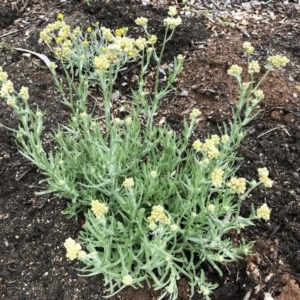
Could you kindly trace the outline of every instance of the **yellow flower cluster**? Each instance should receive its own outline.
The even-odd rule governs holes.
[[[67,254],[66,252],[66,257],[70,260],[74,260],[78,258],[80,259],[85,257],[86,256],[86,252],[82,250],[82,248],[80,244],[75,242],[76,241],[71,238],[69,238],[65,240],[64,247],[66,248]]]
[[[258,168],[259,181],[266,187],[271,188],[273,185],[273,181],[267,176],[269,176],[269,172],[266,167],[262,168]]]
[[[155,35],[150,35],[148,39],[148,43],[151,45],[155,44],[157,41],[157,36]]]
[[[127,275],[123,277],[122,282],[123,284],[127,286],[132,284],[133,280],[131,276],[129,275]]]
[[[259,73],[260,71],[260,67],[258,61],[252,60],[254,61],[249,62],[248,69],[248,73],[251,74]]]
[[[177,59],[179,62],[183,62],[185,58],[182,54],[178,54],[180,55],[177,55]]]
[[[139,26],[146,26],[148,22],[148,19],[144,17],[140,17],[135,20],[135,24]]]
[[[134,41],[136,42],[134,43],[136,47],[140,50],[142,50],[146,48],[147,44],[147,40],[144,38],[140,37]]]
[[[192,145],[192,146],[196,152],[197,152],[201,151],[203,143],[198,139],[194,141]]]
[[[242,178],[238,178],[234,177],[230,179],[230,180],[227,184],[227,186],[235,192],[239,194],[244,194],[246,190],[246,179],[241,177]]]
[[[64,49],[59,52],[58,49],[55,50],[61,54],[61,56],[65,56],[69,55],[70,51],[66,49],[68,48],[72,48],[72,44],[69,38],[71,34],[71,27],[64,22],[63,19],[62,14],[58,14],[58,20],[53,23],[48,24],[41,32],[40,35],[40,41],[44,42],[49,45],[52,41],[54,38],[56,42],[62,48]]]
[[[113,42],[114,38],[113,34],[110,29],[105,27],[101,27],[101,29],[100,29],[105,39],[109,42]]]
[[[122,182],[124,183],[122,183],[124,187],[128,189],[132,189],[134,186],[134,182],[133,178],[127,178]]]
[[[106,204],[99,202],[101,201],[96,200],[92,200],[91,203],[91,209],[97,219],[99,219],[105,214],[108,212],[108,208]]]
[[[198,139],[193,142],[192,146],[196,152],[202,151],[206,154],[209,159],[212,159],[219,156],[219,151],[217,147],[220,141],[220,137],[217,135],[212,135],[210,139],[206,139],[204,143],[203,143]]]
[[[251,44],[250,42],[244,42],[243,44],[243,48],[245,51],[247,55],[249,55],[253,54],[254,50],[254,48]]]
[[[8,77],[7,73],[2,71],[4,70],[0,66],[0,87],[1,85],[0,93],[0,97],[2,97],[6,99],[6,102],[8,106],[13,107],[15,106],[17,102],[17,98],[14,92],[15,92],[13,82],[7,79]]]
[[[75,29],[72,34],[71,28],[70,26],[66,24],[63,20],[62,14],[58,14],[58,20],[53,23],[48,24],[40,33],[40,40],[48,45],[50,45],[53,40],[55,40],[57,45],[58,46],[53,49],[55,55],[63,58],[67,57],[72,53],[73,45],[71,39],[70,41],[70,36],[74,34],[78,31],[78,28]]]
[[[256,90],[254,92],[255,97],[259,99],[260,100],[262,100],[264,97],[264,92],[260,89]]]
[[[87,27],[87,32],[92,33],[87,36],[82,33],[82,29],[78,26],[72,31],[70,26],[66,24],[63,19],[63,15],[59,14],[55,22],[47,25],[40,34],[40,41],[46,43],[50,48],[53,41],[55,44],[53,51],[56,56],[62,58],[70,58],[72,54],[77,54],[77,45],[80,44],[84,47],[91,45],[89,50],[93,50],[92,47],[94,45],[93,41],[97,36],[98,31],[102,35],[98,38],[103,41],[103,46],[93,59],[96,72],[101,72],[108,69],[111,64],[117,64],[129,58],[136,58],[139,54],[140,51],[146,49],[149,45],[149,51],[153,50],[151,46],[157,42],[157,35],[149,35],[147,39],[140,37],[136,39],[127,37],[125,36],[129,28],[125,27],[119,28],[114,31],[103,26],[98,30],[93,31],[91,27]],[[136,24],[143,26],[147,25],[148,20],[144,17],[136,18]],[[100,24],[95,23],[94,26],[98,26]]]
[[[268,57],[267,61],[269,65],[275,68],[279,68],[287,66],[286,65],[289,61],[289,59],[287,57],[279,55],[275,55],[275,56]]]
[[[220,188],[222,186],[223,178],[224,171],[220,168],[215,168],[212,172],[211,174],[212,184],[214,186],[217,188]]]
[[[210,140],[212,141],[214,145],[218,145],[220,141],[220,137],[218,135],[214,134],[212,135],[211,136]]]
[[[58,38],[59,38],[63,41],[68,39],[71,33],[71,29],[70,25],[68,25],[63,22],[62,21],[62,25],[58,33]]]
[[[73,53],[73,45],[71,40],[66,40],[60,44],[59,47],[54,47],[53,50],[54,54],[59,57],[64,58],[68,57],[69,56]]]
[[[169,16],[174,17],[178,14],[176,6],[169,6],[168,13]]]
[[[123,52],[130,56],[134,56],[136,52],[135,47],[135,40],[131,38],[125,37],[127,36],[123,36],[121,37],[115,37],[113,40],[113,44],[108,47],[108,50],[113,50],[117,53]]]
[[[251,82],[244,82],[242,83],[242,87],[245,91],[246,90],[250,87]]]
[[[115,35],[118,36],[122,36],[126,34],[128,30],[128,27],[121,27],[123,28],[119,28],[115,30]]]
[[[58,13],[57,18],[58,20],[62,20],[64,18],[64,14],[60,13]]]
[[[155,35],[151,35],[147,41],[145,38],[140,37],[136,39],[126,37],[125,35],[120,36],[121,30],[115,37],[112,33],[111,30],[101,26],[101,30],[105,39],[109,43],[107,47],[104,47],[100,50],[104,53],[98,56],[95,56],[94,60],[94,64],[97,71],[102,71],[108,69],[111,64],[115,64],[119,62],[121,57],[125,55],[126,56],[136,58],[140,50],[144,50],[148,44],[152,45],[157,42],[157,38]],[[125,34],[125,30],[123,28],[121,32]]]
[[[164,210],[163,206],[159,205],[155,206],[153,206],[151,213],[151,215],[147,218],[149,222],[154,223],[161,222],[161,223],[166,225],[170,224],[170,220],[164,212]]]
[[[181,17],[179,16],[176,18],[172,17],[168,17],[164,19],[164,24],[167,28],[172,29],[174,29],[180,25],[181,25],[182,21]]]
[[[261,207],[257,209],[257,217],[260,218],[264,219],[266,221],[270,220],[270,216],[271,210],[267,205],[265,202]]]
[[[96,69],[96,70],[101,71],[108,69],[110,65],[109,61],[106,55],[102,55],[100,56],[95,56],[94,59],[94,65]]]
[[[17,102],[16,103],[16,98],[13,96],[11,96],[7,98],[7,102],[6,102],[8,106],[13,107],[15,106]]]
[[[157,227],[156,223],[152,222],[150,222],[148,226],[150,230],[154,231]]]
[[[192,119],[196,119],[197,118],[202,114],[200,110],[198,108],[194,108],[190,114],[190,118]]]
[[[218,136],[216,135],[211,135],[213,136],[209,139],[206,139],[202,146],[202,150],[206,153],[209,159],[211,159],[215,158],[219,156],[219,151],[217,147],[216,147],[218,144],[220,140]]]
[[[0,92],[0,96],[4,98],[8,97],[12,96],[11,95],[14,91],[14,86],[12,81],[8,80],[6,81],[2,84],[2,86]]]
[[[8,79],[8,75],[7,72],[4,72],[2,67],[0,67],[0,82],[1,82]]]
[[[240,76],[242,72],[242,67],[239,66],[235,64],[233,65],[228,69],[227,74],[231,76]]]
[[[26,87],[22,86],[20,90],[19,95],[24,101],[27,101],[29,98],[29,94],[28,87]]]
[[[222,135],[221,138],[221,143],[223,144],[227,144],[228,143],[230,138],[229,137],[226,133],[225,135]]]

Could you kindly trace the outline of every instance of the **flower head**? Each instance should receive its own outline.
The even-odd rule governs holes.
[[[192,145],[192,146],[196,151],[197,152],[201,151],[203,143],[198,139],[194,141]]]
[[[116,37],[117,36],[121,36],[125,35],[128,30],[128,27],[121,27],[123,28],[119,28],[115,30]]]
[[[182,21],[181,17],[180,16],[176,17],[178,18],[168,17],[165,19],[164,20],[164,24],[167,28],[172,29],[174,29],[180,25],[181,25]]]
[[[209,159],[212,159],[218,157],[220,152],[216,146],[220,139],[218,136],[218,140],[212,136],[211,139],[206,139],[202,146],[202,150],[206,153]]]
[[[135,40],[135,45],[139,50],[143,50],[147,45],[147,40],[145,38],[139,37],[139,38]]]
[[[108,212],[108,208],[106,204],[99,202],[101,201],[96,200],[92,200],[91,203],[91,209],[97,219],[99,219],[105,214]]]
[[[7,98],[7,102],[6,102],[8,106],[13,107],[15,106],[17,102],[16,101],[16,97],[12,96],[10,96]]]
[[[214,145],[218,145],[220,141],[220,137],[216,134],[212,134],[210,139],[211,141]]]
[[[235,64],[233,65],[228,69],[227,74],[231,76],[240,76],[242,72],[242,67],[239,66]]]
[[[194,108],[190,114],[190,117],[193,119],[197,118],[202,114],[200,110],[198,108]]]
[[[49,67],[49,68],[51,72],[55,72],[55,70],[58,66],[53,62],[50,62]]]
[[[26,87],[22,86],[20,90],[19,95],[24,101],[26,101],[30,98],[29,97],[28,87]]]
[[[260,71],[260,67],[258,61],[254,61],[254,60],[250,62],[248,66],[248,73],[250,74],[259,73]]]
[[[257,209],[257,217],[260,218],[265,219],[263,220],[268,221],[270,218],[271,209],[268,207],[266,203],[264,203],[261,207]]]
[[[108,69],[110,64],[109,63],[108,59],[107,58],[105,55],[100,55],[102,56],[95,56],[94,59],[94,63],[96,70],[101,71]]]
[[[247,55],[249,55],[253,54],[254,50],[254,48],[251,44],[251,43],[246,41],[246,42],[243,43],[243,48],[245,51]]]
[[[267,61],[269,65],[270,66],[274,68],[278,68],[285,67],[286,65],[289,61],[289,59],[287,57],[279,55],[274,55],[276,56],[272,56],[267,59]]]
[[[266,167],[262,168],[258,168],[259,181],[266,187],[271,188],[273,185],[273,181],[267,176],[269,176],[269,172]]]
[[[64,14],[60,13],[58,13],[57,18],[58,20],[62,20],[64,18]]]
[[[0,69],[0,82],[5,81],[3,80],[7,80],[8,76],[9,75],[5,72],[3,72],[3,68],[1,66]]]
[[[263,90],[259,89],[255,90],[254,93],[255,97],[259,99],[260,100],[262,100],[264,98],[264,94]]]
[[[223,144],[227,144],[229,142],[230,138],[227,134],[223,135],[221,137],[221,143]]]
[[[135,20],[136,25],[141,26],[146,26],[148,22],[148,19],[144,17],[140,17]]]
[[[87,255],[85,251],[83,250],[79,250],[77,256],[78,259],[84,259],[86,256]]]
[[[124,183],[122,183],[124,187],[128,189],[132,189],[134,185],[134,181],[133,178],[127,178],[122,182]]]
[[[238,194],[244,194],[246,189],[246,179],[242,177],[240,178],[232,177],[234,178],[231,178],[227,185],[229,188]]]
[[[170,224],[170,220],[164,212],[164,207],[160,205],[157,205],[152,207],[151,215],[147,218],[149,222],[151,222],[155,223],[160,222],[165,225]]]
[[[12,94],[14,90],[14,86],[12,81],[8,80],[5,82],[4,82],[1,88],[0,92],[0,96],[4,98],[8,97]]]
[[[114,37],[110,29],[105,27],[101,27],[101,31],[104,37],[108,42],[112,42],[114,39]]]
[[[178,56],[177,54],[177,59],[179,62],[183,62],[184,58],[185,57],[181,54],[179,54]]]
[[[218,188],[220,188],[222,186],[223,178],[224,171],[220,168],[216,168],[212,171],[211,175],[212,183],[212,185]]]
[[[169,6],[168,15],[172,17],[174,17],[178,14],[176,6]]]
[[[150,35],[150,37],[148,39],[148,43],[153,45],[154,44],[157,42],[157,36],[155,35]]]
[[[127,285],[131,285],[133,281],[132,277],[129,275],[127,275],[123,277],[122,282],[123,284],[127,286]]]
[[[76,241],[71,238],[69,238],[65,240],[64,247],[66,248],[67,254],[66,252],[66,257],[70,260],[74,260],[79,257],[78,256],[78,255],[81,250],[81,246],[80,244],[75,242]]]
[[[156,223],[152,222],[150,222],[148,226],[150,230],[154,231],[157,227]]]

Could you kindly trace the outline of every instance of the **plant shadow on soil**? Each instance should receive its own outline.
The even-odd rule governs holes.
[[[208,279],[219,283],[219,287],[212,296],[216,299],[243,299],[248,291],[252,291],[252,299],[260,299],[263,292],[269,292],[277,299],[300,299],[300,294],[297,284],[300,280],[300,186],[299,182],[300,170],[300,111],[299,106],[300,92],[294,88],[300,81],[299,65],[300,61],[298,45],[300,40],[297,30],[291,32],[288,26],[283,26],[273,37],[266,28],[260,35],[252,36],[251,42],[259,48],[257,58],[263,61],[266,57],[263,49],[277,53],[286,54],[292,61],[286,72],[273,74],[264,83],[263,87],[266,97],[262,105],[262,111],[249,127],[249,133],[238,154],[245,159],[240,163],[239,175],[251,180],[257,177],[256,168],[267,166],[275,183],[271,190],[259,189],[245,202],[243,214],[248,214],[252,202],[258,207],[266,201],[272,209],[271,222],[257,222],[256,226],[248,228],[239,235],[231,235],[235,243],[242,237],[248,241],[255,241],[253,252],[257,254],[223,268],[224,276],[220,279],[212,269],[203,265]],[[44,187],[37,183],[43,178],[42,174],[19,154],[11,133],[0,126],[0,225],[1,242],[0,247],[0,299],[103,299],[104,294],[101,277],[84,278],[77,275],[76,270],[78,264],[66,261],[63,243],[67,237],[76,237],[81,225],[78,221],[66,219],[62,214],[67,202],[52,195],[36,196],[34,192],[41,191]],[[123,1],[98,5],[88,8],[77,1],[67,1],[63,5],[52,2],[35,1],[23,15],[4,3],[0,5],[0,11],[5,11],[5,22],[0,19],[0,35],[15,30],[20,30],[0,39],[0,63],[18,88],[23,85],[28,86],[31,94],[31,105],[40,107],[46,114],[45,126],[48,131],[59,122],[66,122],[69,112],[59,101],[59,95],[52,83],[50,74],[39,59],[15,51],[10,47],[20,47],[39,52],[46,52],[38,42],[39,29],[54,20],[57,12],[63,12],[68,22],[85,26],[100,19],[106,27],[134,26],[134,18],[143,15],[150,20],[150,31],[160,36],[163,31],[162,21],[166,15],[166,9],[149,6],[141,6]],[[179,77],[175,94],[163,101],[156,120],[168,123],[174,130],[180,130],[183,117],[188,115],[192,108],[197,107],[202,110],[203,116],[194,136],[200,138],[217,131],[217,127],[228,121],[237,96],[237,88],[232,79],[227,76],[226,71],[233,62],[245,66],[241,45],[246,40],[240,32],[235,33],[234,38],[224,36],[213,38],[201,18],[186,18],[167,49],[166,60],[170,61],[173,56],[182,53],[187,57],[183,73]],[[146,288],[137,290],[129,288],[111,299],[157,299],[159,294]],[[2,101],[0,105],[0,123],[6,126],[15,127],[17,122],[11,111]],[[183,280],[179,281],[180,299],[188,299],[189,285]],[[118,86],[125,96],[131,87],[123,88],[122,81],[130,81],[135,72],[124,74]],[[193,299],[201,299],[197,293]],[[51,141],[46,139],[45,146]]]

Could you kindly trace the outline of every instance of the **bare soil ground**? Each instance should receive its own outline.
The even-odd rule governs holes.
[[[267,166],[275,183],[272,189],[255,191],[245,204],[243,213],[248,214],[251,202],[258,206],[265,202],[272,208],[271,220],[267,223],[262,221],[244,231],[243,236],[247,241],[256,241],[253,251],[256,255],[224,267],[224,277],[220,278],[208,267],[203,265],[207,278],[219,282],[219,288],[214,292],[213,299],[264,299],[264,293],[268,292],[277,300],[300,300],[300,79],[300,9],[297,1],[266,1],[263,6],[261,1],[230,1],[230,5],[224,6],[225,1],[202,1],[206,6],[194,1],[191,14],[183,15],[183,23],[168,46],[166,57],[167,62],[173,56],[181,53],[186,56],[185,69],[178,79],[176,92],[162,103],[157,121],[166,122],[176,130],[180,130],[183,118],[196,106],[202,110],[203,116],[195,135],[201,137],[217,130],[217,126],[228,121],[237,98],[237,87],[226,71],[232,63],[246,65],[241,46],[244,41],[251,41],[256,48],[255,58],[263,63],[268,55],[280,53],[290,58],[290,64],[284,72],[274,73],[265,80],[263,87],[266,97],[261,105],[262,113],[249,125],[249,133],[238,154],[245,158],[240,164],[239,173],[247,178],[254,178],[258,167]],[[38,170],[22,157],[16,148],[13,135],[4,128],[0,126],[0,299],[74,300],[103,299],[104,291],[101,277],[83,278],[76,276],[77,263],[66,261],[63,243],[68,236],[76,237],[81,225],[75,220],[67,220],[62,213],[67,201],[50,195],[37,197],[34,193],[43,189],[39,182],[42,178]],[[138,1],[98,1],[89,8],[76,0],[54,1],[0,1],[0,64],[9,74],[17,88],[24,85],[29,87],[31,94],[31,105],[37,105],[47,113],[47,131],[56,126],[57,122],[66,122],[68,111],[60,102],[60,97],[52,82],[50,73],[41,60],[34,56],[13,48],[19,47],[42,53],[46,51],[38,42],[40,30],[49,22],[54,21],[58,12],[64,13],[68,22],[86,27],[92,22],[99,21],[105,26],[113,28],[124,26],[133,27],[135,18],[142,15],[149,18],[151,32],[161,35],[163,31],[162,21],[166,15],[166,5],[152,4],[143,7]],[[128,289],[112,299],[137,300],[156,299],[159,295],[146,288],[138,290]],[[9,108],[0,100],[0,123],[12,127],[17,126],[17,121]],[[117,89],[124,95],[130,90],[130,84],[124,87],[121,82],[130,83],[134,72],[122,75]],[[180,280],[180,299],[187,299],[188,283]],[[184,8],[182,2],[177,1],[178,7]],[[198,293],[193,299],[202,299]]]

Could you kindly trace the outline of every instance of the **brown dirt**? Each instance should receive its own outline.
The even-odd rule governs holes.
[[[249,125],[249,134],[238,153],[245,159],[241,162],[239,173],[247,178],[255,178],[257,167],[267,166],[275,183],[272,189],[255,191],[244,207],[244,214],[248,213],[251,202],[258,206],[266,201],[272,210],[270,223],[260,222],[243,232],[243,238],[256,242],[253,251],[257,255],[249,257],[237,263],[224,267],[224,278],[219,278],[207,267],[206,274],[209,279],[219,282],[220,286],[214,293],[214,299],[246,299],[263,299],[264,292],[268,292],[277,300],[300,300],[300,163],[300,90],[300,63],[299,6],[288,0],[283,10],[275,7],[261,7],[261,14],[271,9],[277,21],[266,18],[261,23],[249,18],[247,28],[231,27],[204,14],[184,18],[183,24],[168,49],[166,59],[183,52],[187,58],[185,68],[178,81],[176,93],[163,101],[158,120],[167,122],[176,129],[180,129],[182,119],[194,107],[200,107],[204,115],[195,135],[200,137],[217,130],[217,126],[229,120],[232,107],[236,104],[237,91],[235,83],[225,74],[232,62],[245,66],[245,61],[241,48],[243,41],[250,40],[256,47],[256,58],[263,62],[267,55],[280,53],[288,56],[291,61],[286,71],[272,74],[264,83],[263,87],[266,97],[261,106],[263,112]],[[101,277],[83,278],[77,276],[75,268],[79,265],[66,261],[63,243],[68,236],[76,237],[81,225],[75,220],[68,220],[61,213],[67,201],[51,196],[36,196],[35,192],[42,190],[43,186],[38,183],[43,176],[18,153],[12,134],[0,126],[0,237],[0,299],[81,299],[103,299],[104,294]],[[65,122],[68,112],[59,101],[59,95],[52,82],[49,72],[40,60],[33,56],[13,50],[15,46],[43,53],[45,49],[37,42],[40,29],[55,19],[58,12],[63,12],[69,22],[87,26],[90,22],[99,20],[107,27],[133,26],[135,17],[143,15],[150,19],[151,31],[162,34],[161,22],[167,13],[164,6],[139,6],[136,1],[113,1],[106,3],[100,1],[88,9],[78,1],[31,1],[23,12],[19,11],[26,2],[21,2],[15,7],[3,0],[0,5],[0,62],[18,88],[22,85],[28,86],[31,92],[31,105],[37,105],[47,112],[46,128],[51,129],[58,121]],[[146,288],[138,290],[128,289],[112,299],[156,299],[158,295]],[[4,103],[0,101],[0,123],[9,126],[16,126],[17,122],[11,111]],[[187,299],[188,284],[182,279],[180,283],[180,299]],[[238,11],[239,6],[233,6],[231,10]],[[249,16],[254,12],[246,10]],[[193,299],[201,299],[198,294]]]

